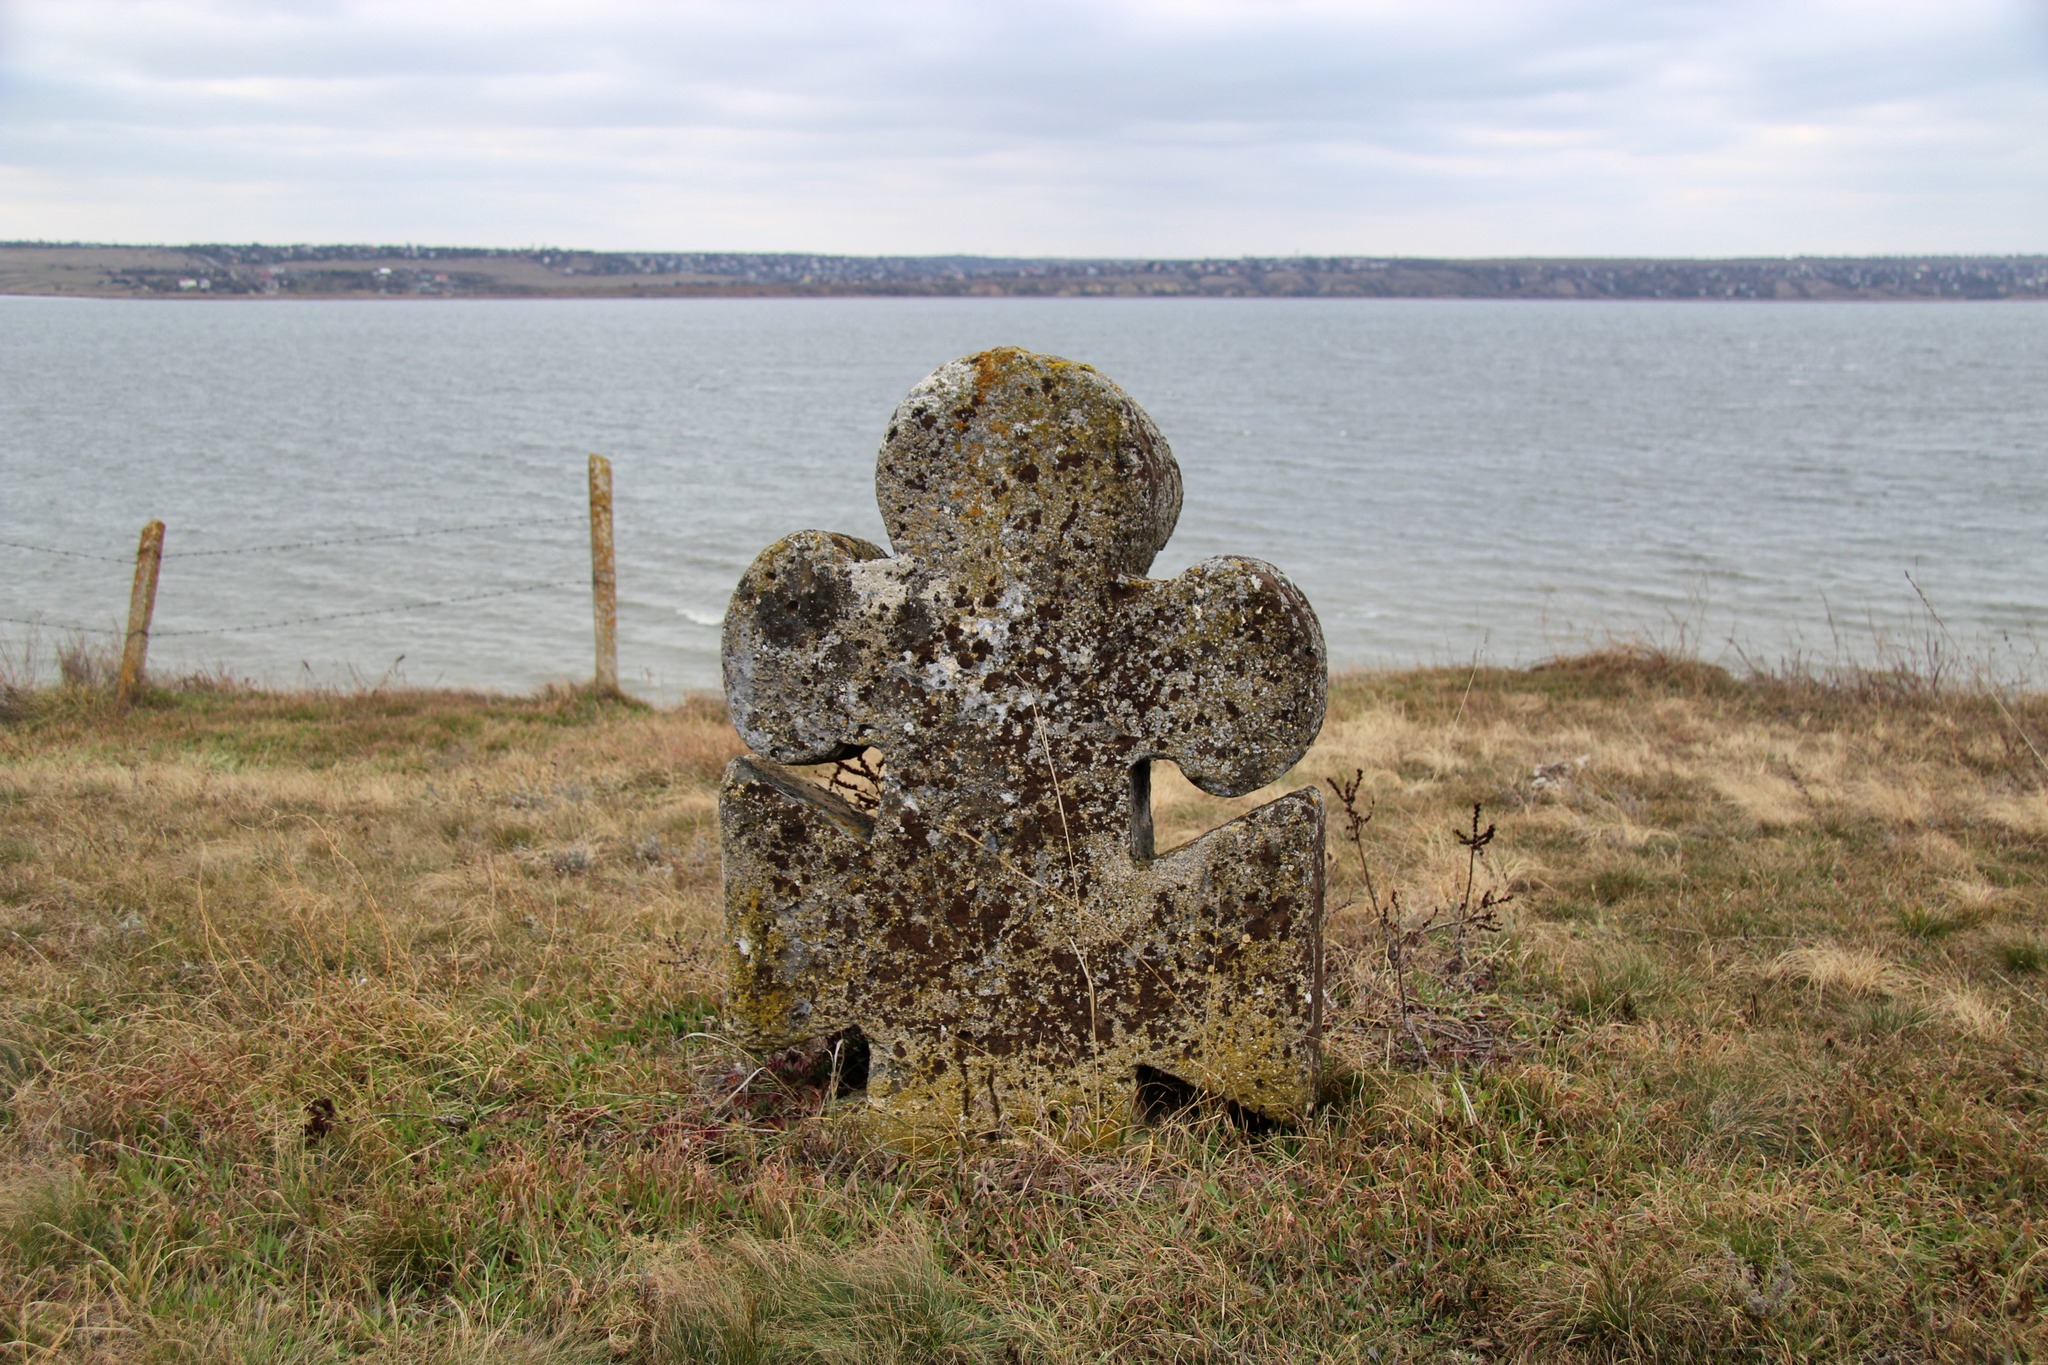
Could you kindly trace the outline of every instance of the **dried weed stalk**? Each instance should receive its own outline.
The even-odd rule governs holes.
[[[871,814],[879,808],[881,783],[884,775],[875,750],[867,749],[850,759],[841,759],[834,762],[825,785],[858,810]]]
[[[1359,804],[1364,772],[1358,768],[1349,779],[1329,779],[1344,821],[1344,839],[1351,845],[1373,920],[1373,933],[1365,949],[1380,962],[1348,973],[1328,972],[1328,977],[1353,981],[1357,997],[1345,1002],[1349,1023],[1385,1036],[1388,1060],[1423,1066],[1488,1060],[1501,1051],[1500,1033],[1486,997],[1493,983],[1480,942],[1503,929],[1499,909],[1513,900],[1512,894],[1479,883],[1479,864],[1498,834],[1494,823],[1482,825],[1483,805],[1474,802],[1469,827],[1452,833],[1466,857],[1460,890],[1418,914],[1406,908],[1399,887],[1382,892],[1365,848],[1365,834],[1375,814],[1372,804]],[[1334,908],[1332,916],[1358,903],[1354,901]]]

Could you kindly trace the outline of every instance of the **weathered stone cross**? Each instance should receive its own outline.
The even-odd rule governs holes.
[[[1277,779],[1305,753],[1325,714],[1326,666],[1319,624],[1305,599],[1275,568],[1246,558],[1210,558],[1169,581],[1143,577],[1178,520],[1181,477],[1166,444],[1141,409],[1091,366],[1006,348],[947,364],[912,390],[895,412],[877,466],[877,496],[895,555],[852,537],[805,530],[769,546],[742,577],[725,619],[724,676],[732,717],[746,744],[773,763],[735,759],[720,799],[733,1026],[749,1044],[774,1048],[858,1027],[870,1046],[869,1100],[896,1121],[972,1131],[1126,1104],[1146,1067],[1269,1116],[1299,1114],[1311,1103],[1319,1021],[1325,815],[1313,787],[1280,798],[1171,852],[1153,850],[1149,763],[1170,758],[1204,791],[1239,796]],[[775,765],[828,761],[879,749],[886,769],[872,814]]]

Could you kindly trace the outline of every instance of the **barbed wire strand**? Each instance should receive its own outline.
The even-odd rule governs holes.
[[[546,517],[518,519],[487,523],[424,529],[409,532],[375,533],[367,535],[274,543],[219,549],[166,552],[164,559],[215,557],[319,547],[412,539],[451,534],[506,529],[515,527],[562,523],[585,520],[581,513]]]
[[[0,623],[18,624],[43,629],[84,633],[120,635],[126,633],[119,628],[97,627],[73,623],[0,616]]]
[[[579,586],[579,580],[561,580],[392,606],[277,620],[228,627],[152,632],[151,639],[218,635],[251,632],[326,621],[427,610],[449,605]]]
[[[251,632],[326,621],[428,610],[449,605],[579,586],[581,580],[560,580],[405,604],[223,627],[183,630],[152,630],[150,639],[183,638]],[[60,631],[115,635],[126,634],[122,628],[98,627],[73,623],[0,616],[0,622]]]
[[[124,564],[132,564],[132,560],[119,557],[68,550],[52,547],[0,539],[0,546],[64,557]]]
[[[514,519],[497,522],[433,528],[404,532],[383,533],[203,550],[173,550],[162,555],[165,560],[217,557],[333,546],[415,539],[444,535],[583,521],[585,515],[579,513],[546,517]],[[31,543],[0,540],[0,546],[70,558],[131,565],[131,558],[70,550]]]

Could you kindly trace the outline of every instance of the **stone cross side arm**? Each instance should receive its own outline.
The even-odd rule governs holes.
[[[1273,567],[1246,558],[1213,558],[1168,581],[1143,577],[1176,522],[1182,489],[1173,456],[1142,410],[1092,367],[1006,348],[942,366],[899,405],[878,461],[877,494],[895,555],[854,537],[805,530],[768,547],[742,578],[726,617],[723,666],[733,722],[756,755],[732,762],[720,797],[733,1025],[744,1041],[765,1049],[858,1028],[870,1043],[869,1101],[898,1121],[980,1131],[1127,1102],[1140,1068],[1151,1068],[1270,1116],[1298,1115],[1312,1103],[1319,1022],[1325,814],[1313,787],[1280,798],[1174,851],[1153,849],[1149,764],[1169,758],[1202,790],[1240,796],[1277,779],[1304,754],[1323,721],[1327,672],[1319,626],[1304,597]],[[780,766],[822,763],[873,747],[884,759],[878,806],[870,814]]]

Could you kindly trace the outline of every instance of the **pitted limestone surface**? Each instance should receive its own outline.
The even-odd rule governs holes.
[[[767,1049],[858,1027],[870,1042],[869,1102],[906,1126],[974,1130],[1129,1103],[1139,1066],[1149,1066],[1274,1118],[1302,1112],[1311,1101],[1319,1022],[1324,810],[1313,787],[1292,793],[1170,852],[1153,850],[1148,765],[1170,758],[1204,791],[1239,796],[1277,779],[1304,754],[1323,722],[1327,673],[1319,624],[1301,593],[1271,565],[1232,556],[1207,560],[1170,581],[1143,577],[1180,512],[1181,477],[1166,443],[1140,408],[1091,366],[1003,348],[942,366],[898,405],[877,464],[877,495],[895,555],[853,537],[803,530],[767,548],[742,577],[725,620],[724,674],[734,724],[757,755],[731,764],[720,800],[733,1024],[747,1042]],[[776,765],[823,763],[870,747],[885,759],[878,808],[866,813]]]

